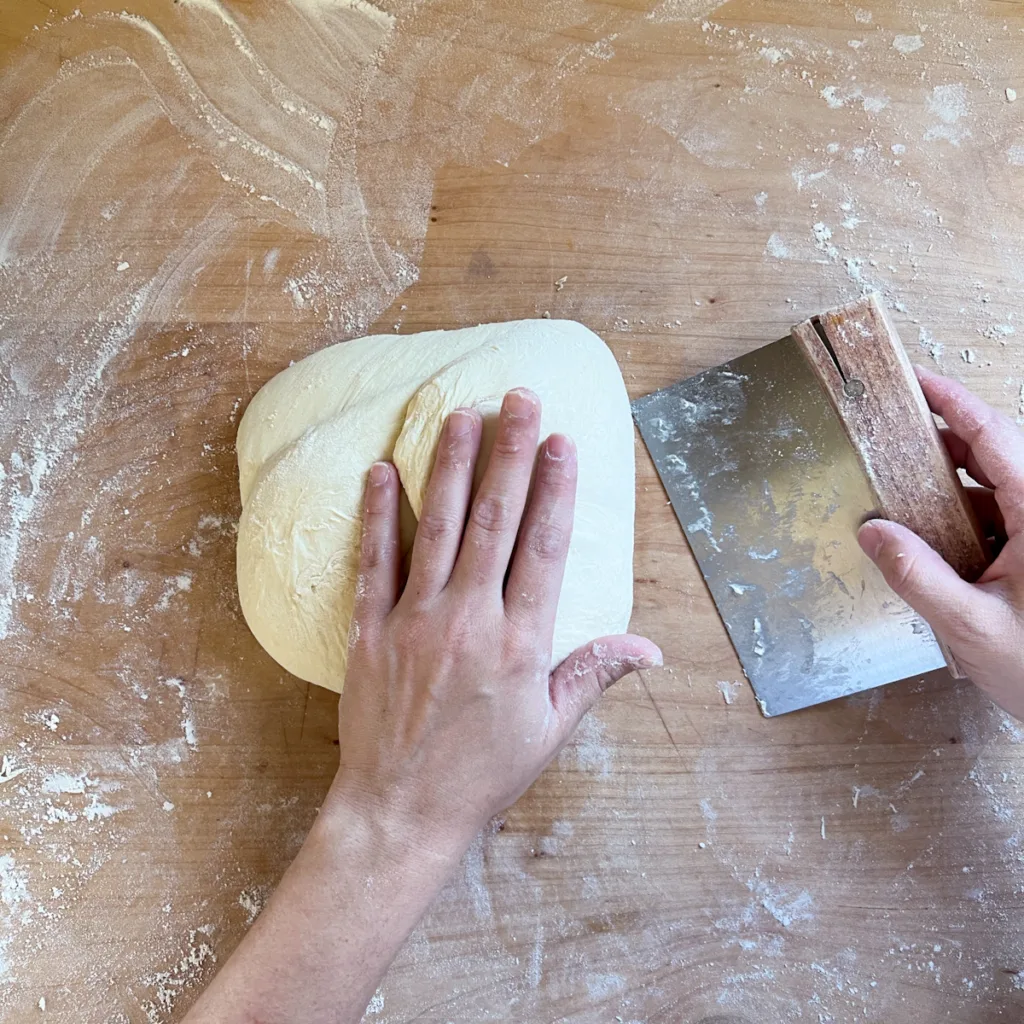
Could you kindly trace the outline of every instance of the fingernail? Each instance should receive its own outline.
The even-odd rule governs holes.
[[[873,561],[877,561],[884,543],[884,535],[874,522],[868,522],[863,525],[858,532],[858,541],[862,549]]]
[[[513,419],[525,419],[532,415],[536,407],[537,401],[536,396],[526,388],[519,388],[508,392],[504,398],[503,410],[506,416]]]
[[[390,475],[390,469],[388,464],[383,462],[378,462],[372,465],[369,475],[371,485],[375,487],[380,487],[387,483]]]
[[[636,656],[633,662],[634,666],[634,670],[643,670],[663,667],[664,663],[663,653],[658,648],[655,653]]]
[[[450,437],[462,437],[467,435],[472,431],[474,424],[474,419],[472,415],[469,411],[462,409],[457,409],[450,414],[448,420],[448,426]]]
[[[549,459],[556,462],[563,462],[575,453],[575,444],[571,439],[563,435],[555,434],[548,437],[545,447],[545,456]]]

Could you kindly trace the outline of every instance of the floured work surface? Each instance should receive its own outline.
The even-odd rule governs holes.
[[[941,668],[946,663],[926,623],[893,594],[856,542],[857,529],[875,507],[874,495],[856,453],[805,358],[789,337],[634,402],[634,415],[747,675],[767,716],[774,716]]]
[[[238,506],[234,443],[239,414],[260,384],[309,351],[362,333],[420,331],[544,315],[580,320],[609,342],[636,398],[785,336],[796,318],[879,288],[914,353],[1016,415],[1024,376],[1020,350],[1024,255],[1022,104],[1004,96],[1024,75],[1019,6],[855,4],[441,0],[383,3],[317,0],[53,2],[0,1],[0,738],[0,948],[0,1016],[3,1020],[114,1024],[176,1021],[240,939],[305,836],[337,765],[336,698],[282,673],[248,633],[237,609],[233,557]],[[368,1024],[684,1020],[995,1024],[1021,1017],[1022,733],[970,690],[938,675],[769,721],[763,720],[649,458],[638,437],[634,628],[662,644],[668,667],[618,684],[530,794],[479,840],[371,1003]]]

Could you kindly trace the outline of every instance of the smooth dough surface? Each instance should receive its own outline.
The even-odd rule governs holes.
[[[254,397],[241,421],[237,441],[242,509],[237,546],[237,576],[242,613],[258,641],[284,668],[301,678],[340,692],[344,681],[359,558],[361,507],[367,471],[375,460],[393,460],[413,514],[419,514],[444,418],[458,406],[476,406],[485,416],[485,446],[504,392],[519,385],[533,389],[543,403],[541,438],[558,431],[573,436],[578,448],[579,475],[574,529],[556,621],[553,665],[590,639],[624,631],[631,615],[634,502],[634,441],[628,398],[617,363],[606,345],[588,329],[572,321],[528,320],[407,336],[372,336],[338,344],[313,354],[276,375]]]

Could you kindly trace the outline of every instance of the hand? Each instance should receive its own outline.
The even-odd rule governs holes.
[[[504,397],[494,449],[467,519],[482,430],[480,413],[466,409],[452,412],[442,434],[417,533],[408,579],[400,595],[399,482],[393,466],[380,462],[371,469],[365,501],[360,573],[346,680],[339,711],[340,767],[335,787],[349,802],[369,799],[411,828],[431,836],[442,829],[465,845],[491,816],[516,801],[568,740],[581,719],[606,688],[634,669],[661,664],[661,651],[650,641],[634,636],[604,637],[576,651],[552,672],[550,666],[554,621],[573,522],[577,467],[575,447],[567,437],[552,434],[537,452],[541,404],[531,392],[517,389]]]
[[[973,681],[1004,709],[1024,721],[1024,437],[1010,419],[994,410],[957,382],[918,367],[918,377],[932,411],[944,419],[949,428],[942,434],[955,465],[964,469],[982,487],[970,491],[982,523],[1002,547],[997,558],[975,585],[965,581],[931,548],[910,531],[894,523],[877,520],[865,524],[858,535],[862,548],[876,563],[895,592],[930,623],[935,633],[947,644]]]
[[[382,462],[372,467],[366,493],[360,570],[345,688],[340,703],[340,767],[334,785],[302,849],[259,919],[189,1014],[188,1024],[289,1024],[307,1020],[356,1024],[384,972],[483,823],[520,796],[571,735],[583,715],[609,685],[636,668],[661,664],[661,651],[646,639],[630,636],[608,637],[586,645],[550,673],[554,621],[573,522],[577,459],[572,441],[556,434],[548,438],[537,455],[540,409],[536,396],[520,389],[505,396],[493,451],[467,522],[470,492],[483,429],[479,413],[461,409],[450,415],[441,438],[414,546],[409,578],[400,594],[399,485],[395,468]]]

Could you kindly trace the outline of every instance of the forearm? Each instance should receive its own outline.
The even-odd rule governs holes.
[[[355,802],[333,790],[304,845],[254,926],[188,1016],[186,1024],[289,1024],[314,1020],[326,1024],[354,1024],[360,1020],[370,997],[396,954],[461,857],[469,837],[439,833],[429,838],[409,834],[405,821],[380,805]]]

